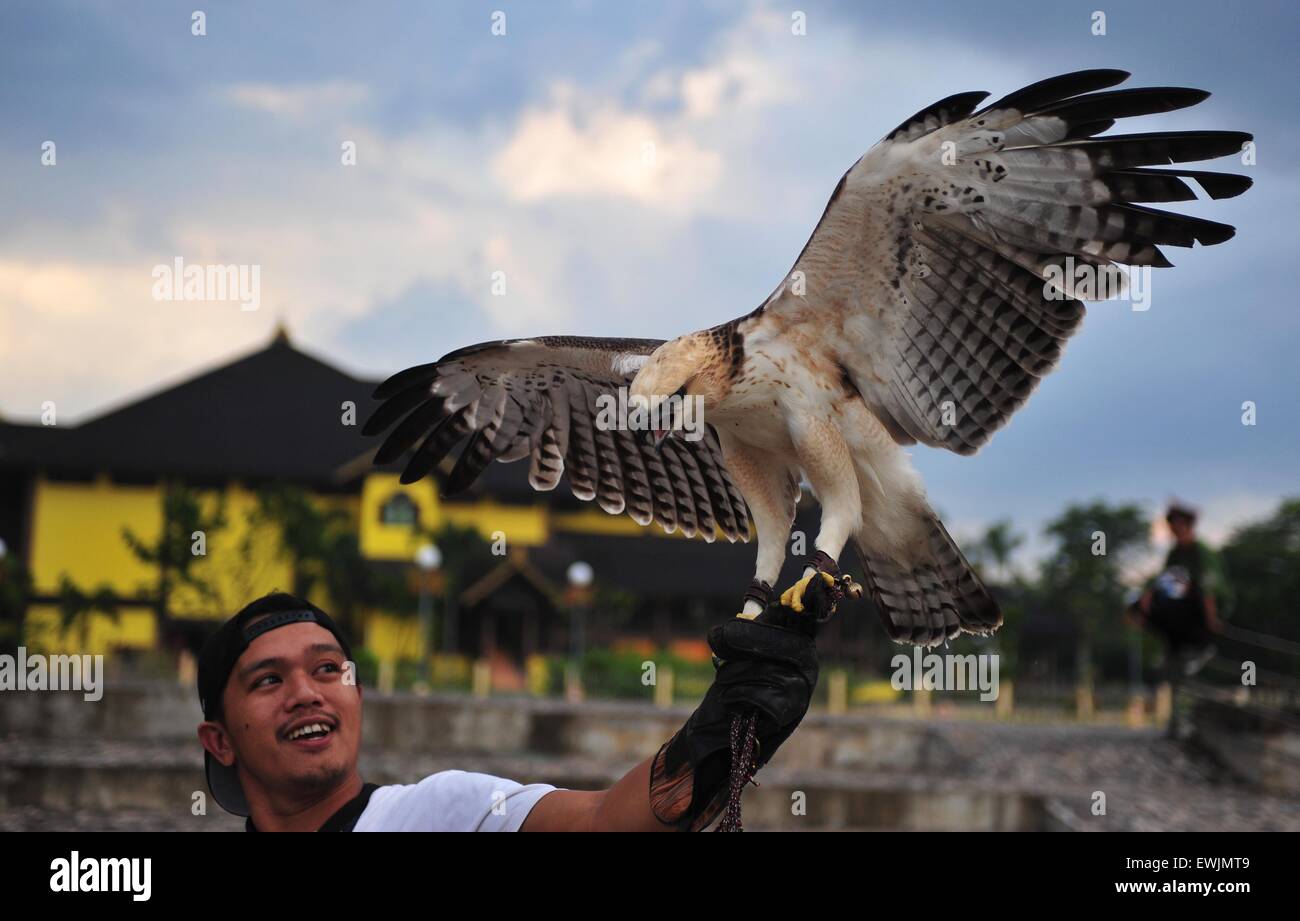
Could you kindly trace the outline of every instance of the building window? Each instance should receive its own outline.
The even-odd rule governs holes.
[[[380,519],[382,524],[405,526],[413,528],[418,524],[419,516],[419,509],[406,493],[397,493],[382,505],[380,511]]]

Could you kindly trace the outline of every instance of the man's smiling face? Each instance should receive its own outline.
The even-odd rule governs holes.
[[[358,683],[344,683],[346,657],[333,634],[315,623],[296,623],[270,630],[256,638],[235,664],[223,693],[224,721],[228,745],[214,754],[224,764],[237,763],[245,793],[251,800],[261,792],[297,799],[327,794],[353,774],[358,760],[361,726],[361,697]]]

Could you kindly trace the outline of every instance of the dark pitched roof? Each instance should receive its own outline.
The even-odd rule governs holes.
[[[285,480],[318,486],[338,486],[358,481],[373,468],[373,456],[383,439],[361,436],[361,428],[379,403],[370,397],[378,382],[360,379],[294,347],[281,329],[269,346],[77,425],[49,426],[0,422],[0,470],[42,470],[55,475],[83,476],[104,472],[127,478],[177,477],[199,480]],[[491,464],[464,498],[492,497],[508,501],[542,502],[559,507],[579,506],[566,487],[541,497],[527,484],[527,461],[509,465]],[[356,404],[356,425],[342,424],[344,401]],[[407,461],[403,457],[381,469],[399,473]]]
[[[359,429],[376,404],[370,397],[374,382],[359,380],[293,347],[285,336],[279,335],[261,350],[75,426],[55,426],[0,424],[0,466],[72,474],[104,472],[127,476],[158,477],[284,479],[313,483],[335,483],[337,469],[369,448]],[[357,425],[343,425],[343,402],[351,400],[357,405]]]

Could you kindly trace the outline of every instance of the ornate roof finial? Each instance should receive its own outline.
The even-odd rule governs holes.
[[[276,321],[275,331],[272,340],[272,345],[283,345],[287,346],[291,345],[286,323],[282,317]]]

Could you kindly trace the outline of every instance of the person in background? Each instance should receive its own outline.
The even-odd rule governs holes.
[[[1167,508],[1166,521],[1176,541],[1166,557],[1163,569],[1128,611],[1130,618],[1159,636],[1165,647],[1164,664],[1167,678],[1176,687],[1182,680],[1197,674],[1216,653],[1213,637],[1222,630],[1221,612],[1226,604],[1227,584],[1219,555],[1195,536],[1197,511],[1188,505],[1175,501]],[[1183,730],[1176,705],[1170,727],[1170,735],[1181,736]]]

